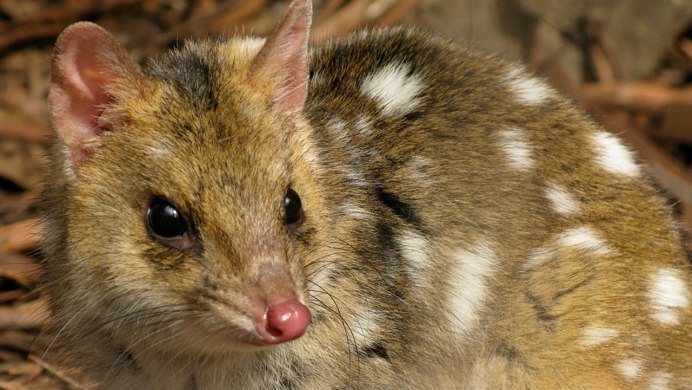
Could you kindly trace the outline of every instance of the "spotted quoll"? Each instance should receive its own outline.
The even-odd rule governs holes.
[[[540,80],[520,67],[406,27],[364,32],[308,49],[311,1],[295,0],[270,37],[194,40],[140,68],[110,34],[90,22],[71,25],[57,40],[49,98],[53,122],[59,139],[52,154],[52,173],[44,194],[46,284],[55,318],[54,358],[84,367],[91,384],[110,389],[692,389],[691,269],[669,208],[628,148]]]

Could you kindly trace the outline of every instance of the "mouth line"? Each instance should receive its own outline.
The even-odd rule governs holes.
[[[254,300],[241,294],[240,300],[229,300],[228,297],[208,293],[199,295],[209,309],[210,316],[215,318],[212,323],[215,329],[223,329],[222,337],[230,337],[232,342],[237,344],[257,347],[270,346],[292,341],[302,336],[308,327],[312,317],[309,308],[293,295],[283,299]],[[247,308],[240,304],[245,303]]]
[[[206,305],[209,309],[209,314],[212,319],[213,323],[208,332],[228,334],[235,344],[241,345],[264,346],[261,335],[255,329],[253,317],[248,313],[235,304],[223,298],[209,294],[203,294],[203,297],[209,300]]]

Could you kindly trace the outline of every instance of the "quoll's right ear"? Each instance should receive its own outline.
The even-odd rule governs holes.
[[[107,106],[127,97],[144,97],[147,93],[147,84],[146,79],[140,68],[128,55],[123,47],[117,43],[113,36],[96,24],[85,22],[78,22],[65,29],[58,38],[52,60],[52,76],[49,92],[50,112],[56,132],[66,145],[69,156],[68,163],[74,171],[84,163],[99,144],[99,136],[103,131],[117,130],[118,124],[111,118],[106,119],[102,117]]]
[[[277,112],[293,112],[302,110],[307,96],[308,84],[308,43],[310,28],[312,20],[312,0],[293,0],[290,4],[286,13],[270,35],[252,63],[249,74],[251,83],[255,85],[275,84],[275,88],[269,97],[270,102]]]

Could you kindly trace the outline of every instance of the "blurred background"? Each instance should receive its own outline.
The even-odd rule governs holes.
[[[692,227],[692,25],[692,0],[334,0],[316,0],[312,39],[315,44],[363,27],[378,28],[402,23],[413,24],[466,45],[526,63],[531,70],[574,99],[608,129],[624,138],[625,142],[637,151],[684,223]],[[41,294],[39,256],[36,251],[41,226],[36,213],[36,200],[46,169],[45,151],[54,139],[49,123],[46,98],[50,74],[50,56],[55,38],[67,25],[80,20],[95,21],[113,33],[137,61],[143,62],[190,36],[231,35],[242,32],[266,36],[283,12],[289,1],[251,0],[0,0],[0,390],[82,388],[79,373],[41,358],[53,337],[40,331],[50,320]]]

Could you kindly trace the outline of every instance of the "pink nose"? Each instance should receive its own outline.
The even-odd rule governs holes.
[[[264,343],[274,345],[290,341],[298,338],[304,334],[311,320],[311,314],[308,308],[296,300],[293,300],[269,307],[266,314],[265,323],[257,326],[258,333],[262,336]]]

